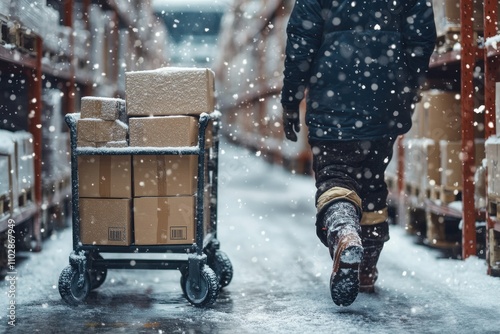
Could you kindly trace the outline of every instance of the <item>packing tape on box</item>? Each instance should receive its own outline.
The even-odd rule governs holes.
[[[156,156],[157,168],[157,182],[158,192],[159,196],[164,196],[166,195],[167,187],[166,183],[167,179],[167,175],[165,157],[163,156]]]
[[[157,202],[157,243],[159,244],[163,244],[168,242],[168,221],[170,205],[169,205],[168,201],[169,200],[164,197],[158,197]],[[163,216],[164,218],[165,216],[167,221],[165,225],[166,229],[164,231],[162,228],[163,225],[161,224]],[[163,215],[161,209],[164,205],[166,210]],[[165,240],[163,240],[162,235],[163,237],[163,232],[165,232]]]
[[[100,155],[99,174],[99,193],[100,197],[111,197],[111,166],[112,160],[111,162],[112,156],[110,155]]]

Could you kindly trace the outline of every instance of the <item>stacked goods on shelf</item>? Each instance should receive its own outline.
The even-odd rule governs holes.
[[[22,50],[29,52],[35,52],[36,46],[35,35],[40,36],[45,36],[48,31],[46,9],[47,8],[45,0],[35,2],[27,0],[18,0],[14,1],[10,1],[10,10],[8,19],[10,23],[9,25],[11,38],[11,43],[14,44]]]
[[[185,147],[196,146],[198,142],[198,118],[201,113],[211,113],[214,109],[214,73],[207,69],[162,68],[154,71],[126,72],[127,111],[130,129],[130,146],[139,147]],[[134,237],[136,245],[175,244],[191,244],[195,236],[195,206],[197,183],[198,155],[135,155],[133,159],[133,174],[134,192],[133,196],[134,218]],[[205,212],[205,218],[209,218],[209,212]],[[204,226],[208,225],[205,219]]]
[[[237,0],[231,10],[227,12],[222,24],[220,37],[221,51],[215,62],[215,68],[219,88],[218,105],[221,110],[225,126],[221,129],[223,134],[239,144],[261,152],[263,157],[284,163],[288,168],[301,172],[310,172],[309,163],[311,158],[307,141],[307,127],[303,127],[297,143],[286,141],[282,128],[282,109],[280,101],[280,93],[282,85],[286,37],[285,29],[294,1],[261,1]],[[301,105],[302,123],[303,124],[305,106]]]
[[[64,183],[69,186],[70,169],[69,146],[69,136],[68,132],[63,131],[64,127],[62,109],[62,92],[58,89],[44,89],[42,97],[43,104],[42,111],[42,143],[43,141],[42,154],[43,161],[42,168],[42,187],[45,189],[55,191],[57,184]]]
[[[499,165],[500,155],[500,137],[498,133],[500,128],[500,82],[497,82],[495,92],[495,111],[496,119],[495,121],[497,134],[487,138],[485,145],[486,155],[486,169],[487,181],[486,194],[487,210],[490,217],[495,223],[496,226],[500,218],[500,169]],[[488,264],[492,271],[493,272],[500,273],[500,233],[497,227],[487,229],[487,237],[489,247],[487,257]]]
[[[132,238],[132,232],[130,214],[130,209],[132,194],[132,160],[130,155],[91,155],[91,156],[78,156],[79,184],[80,220],[81,240],[83,244],[100,245],[130,245]],[[95,97],[83,97],[81,103],[81,116],[77,124],[77,147],[126,147],[128,126],[120,120],[124,113],[124,100],[119,99]],[[109,207],[115,208],[110,212]]]
[[[34,170],[33,137],[31,133],[24,131],[18,131],[13,133],[16,145],[16,149],[17,181],[18,179],[17,185],[18,203],[19,207],[23,207],[34,201],[34,190],[33,192],[35,176]]]
[[[462,153],[461,126],[461,105],[459,93],[434,89],[423,92],[422,101],[417,105],[413,118],[414,123],[412,129],[405,137],[403,144],[405,148],[404,180],[406,193],[413,199],[413,206],[418,206],[425,209],[427,200],[446,206],[452,203],[461,201],[462,183],[462,168],[463,160],[468,158]],[[428,243],[435,246],[446,246],[451,245],[460,240],[459,234],[450,232],[454,230],[458,232],[458,220],[451,221],[445,216],[426,210],[426,216],[427,224],[425,233]],[[480,166],[484,157],[484,128],[482,119],[483,115],[479,112],[474,115],[475,122],[474,145],[475,155],[474,159],[476,168]]]
[[[489,214],[493,219],[498,221],[500,218],[500,174],[499,162],[500,152],[500,137],[498,135],[489,137],[486,142],[487,180],[486,195],[487,193],[487,209]],[[500,271],[500,232],[493,228],[490,229],[488,229],[487,235],[489,246],[487,257],[488,264],[493,271]],[[497,90],[497,97],[499,93]]]
[[[438,40],[437,52],[446,52],[451,50],[460,45],[460,2],[453,0],[432,0]],[[483,1],[477,0],[473,0],[473,13],[474,13],[472,21],[474,32],[482,34],[483,28]]]
[[[42,203],[45,203],[41,209],[43,218],[41,222],[43,230],[42,237],[49,236],[55,228],[61,228],[66,226],[67,203],[69,202],[71,191],[71,176],[70,157],[69,153],[70,149],[69,134],[67,131],[62,131],[66,128],[63,121],[62,98],[63,94],[61,90],[53,88],[45,88],[42,93],[42,115],[41,119],[42,141],[41,156],[42,160],[41,171]]]
[[[10,215],[15,218],[33,205],[35,199],[33,190],[35,177],[34,173],[33,156],[33,136],[29,133],[25,131],[19,131],[13,132],[4,130],[0,130],[0,138],[2,138],[2,145],[0,148],[0,155],[8,167],[3,171],[8,173],[8,177],[2,176],[3,182],[8,179],[8,193],[1,194],[4,200],[4,209],[8,206]],[[1,226],[2,232],[7,226]],[[2,188],[7,189],[4,183]],[[9,203],[5,206],[6,201]]]
[[[10,218],[14,200],[13,193],[14,189],[18,187],[13,184],[17,183],[15,164],[15,144],[12,138],[12,133],[4,130],[0,130],[0,208],[0,231],[6,230],[6,226],[5,222],[7,218]],[[13,170],[13,173],[9,172]]]

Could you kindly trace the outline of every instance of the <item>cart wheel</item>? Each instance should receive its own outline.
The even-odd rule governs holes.
[[[59,282],[58,286],[60,295],[65,302],[73,306],[78,306],[82,302],[83,302],[88,295],[91,289],[91,283],[90,278],[88,273],[86,272],[81,276],[76,268],[70,265],[65,268],[61,273],[59,278]]]
[[[231,262],[229,258],[225,252],[217,250],[215,254],[214,270],[216,274],[219,278],[219,283],[221,288],[226,287],[231,282],[233,275],[233,267]]]
[[[97,289],[99,287],[103,284],[107,276],[107,269],[105,268],[100,270],[92,269],[90,270],[91,290]],[[99,254],[98,254],[95,259],[99,260],[103,260],[103,257]]]
[[[195,306],[207,306],[213,304],[217,298],[219,290],[219,286],[217,277],[212,269],[206,265],[205,265],[200,272],[200,276],[199,285],[196,279],[187,275],[181,275],[181,282],[185,296],[190,303]]]

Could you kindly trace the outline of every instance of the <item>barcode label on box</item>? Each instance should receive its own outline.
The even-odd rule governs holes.
[[[171,227],[170,230],[170,239],[173,240],[187,240],[187,227],[183,227],[182,226],[178,227]]]
[[[111,241],[125,241],[125,236],[126,236],[125,232],[125,228],[119,227],[109,227],[108,230],[108,240]]]

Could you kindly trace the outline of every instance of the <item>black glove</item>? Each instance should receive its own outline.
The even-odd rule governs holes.
[[[283,112],[283,126],[286,138],[291,141],[296,142],[297,140],[297,133],[299,133],[300,129],[300,125],[299,110],[292,110],[284,109]]]

